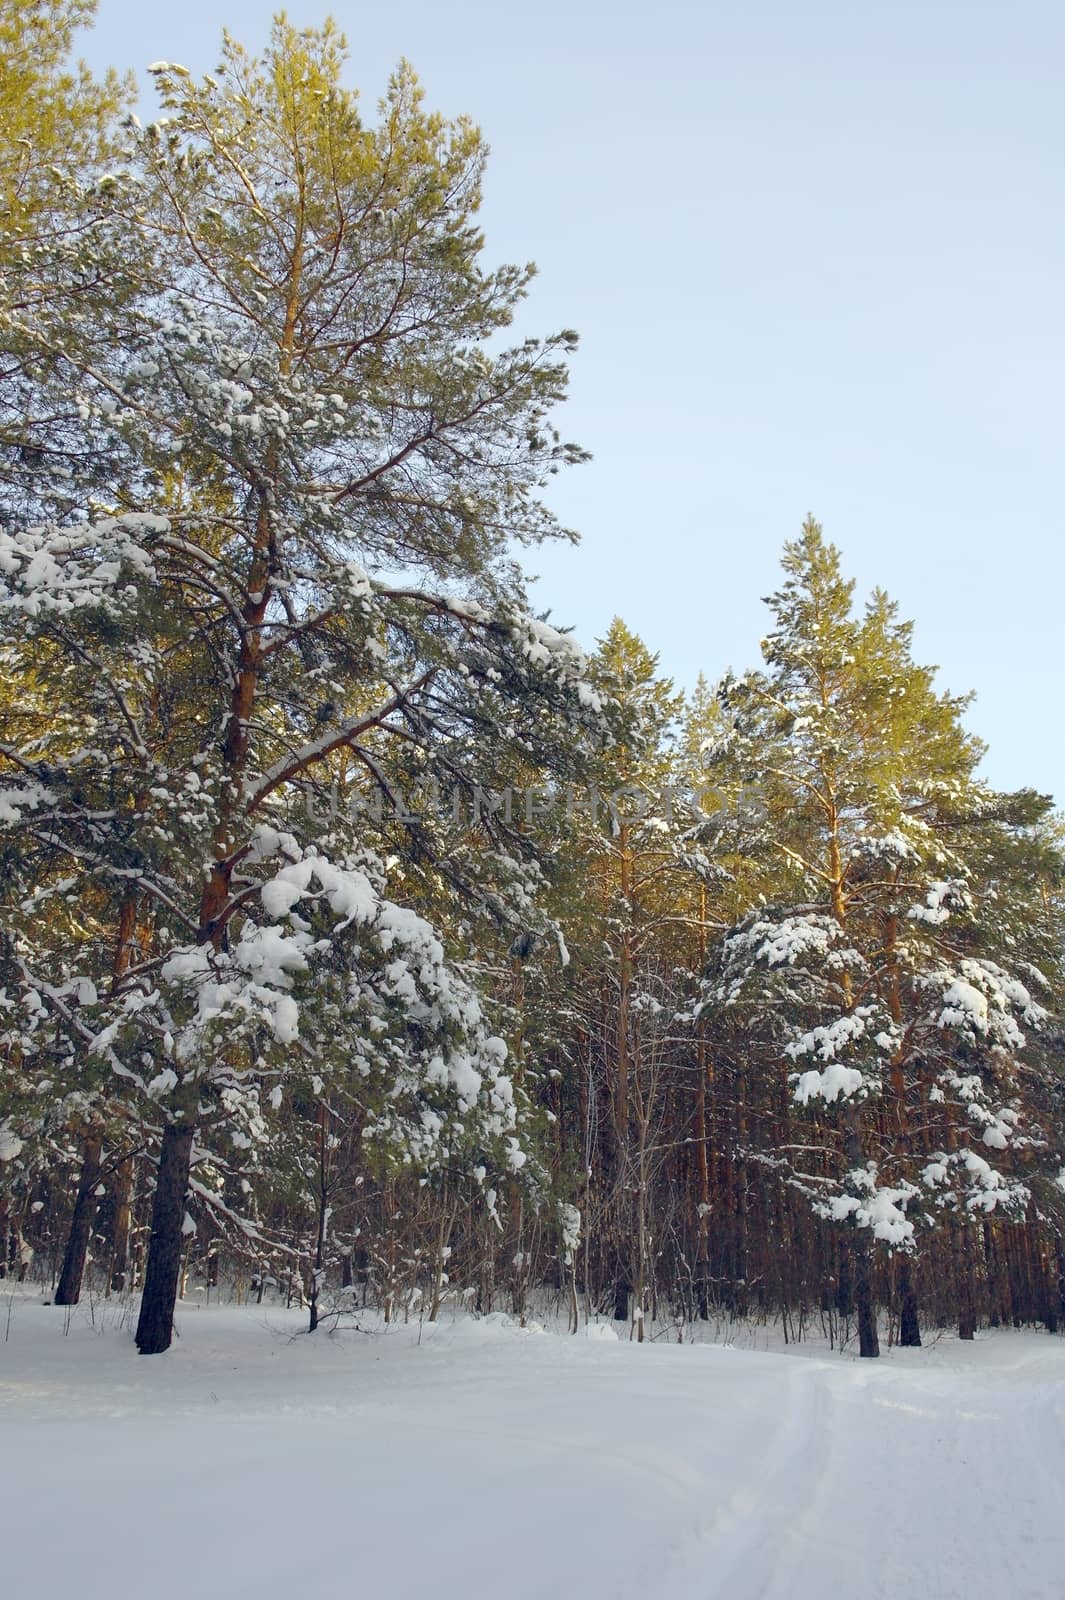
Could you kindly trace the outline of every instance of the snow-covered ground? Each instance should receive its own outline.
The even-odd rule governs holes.
[[[263,1307],[182,1310],[180,1340],[166,1357],[138,1358],[121,1307],[82,1306],[74,1315],[0,1292],[0,1590],[4,1595],[152,1600],[431,1595],[456,1600],[567,1595],[581,1599],[822,1600],[834,1594],[885,1600],[1059,1600],[1065,1589],[1065,1341],[1034,1333],[992,1333],[967,1346],[946,1337],[920,1352],[892,1351],[877,1363],[812,1349],[780,1353],[711,1345],[631,1345],[614,1339],[519,1330],[500,1319],[306,1337],[302,1315]]]

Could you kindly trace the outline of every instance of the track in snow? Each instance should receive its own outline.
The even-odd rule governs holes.
[[[298,1322],[277,1311],[186,1312],[181,1341],[166,1358],[139,1358],[111,1311],[79,1312],[67,1337],[63,1311],[17,1301],[0,1355],[0,1581],[6,1594],[120,1600],[140,1594],[138,1571],[147,1565],[151,1599],[381,1595],[520,1600],[563,1591],[586,1600],[651,1600],[678,1595],[727,1600],[817,1600],[836,1592],[871,1599],[1060,1600],[1065,1582],[1065,1342],[1036,1334],[998,1333],[967,1347],[946,1339],[924,1352],[893,1352],[876,1364],[837,1355],[766,1354],[712,1346],[646,1346],[518,1331],[496,1322],[465,1322],[385,1335],[291,1336]]]

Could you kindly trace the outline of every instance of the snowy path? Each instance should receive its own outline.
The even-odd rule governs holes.
[[[280,1312],[186,1312],[181,1343],[165,1358],[141,1360],[106,1308],[94,1331],[82,1313],[66,1338],[61,1311],[17,1302],[0,1353],[0,1586],[5,1594],[125,1600],[143,1557],[150,1563],[152,1600],[201,1595],[273,1600],[308,1591],[319,1600],[368,1592],[462,1600],[566,1594],[615,1600],[686,1595],[702,1600],[818,1600],[835,1591],[875,1599],[1058,1600],[1065,1590],[1065,1342],[1034,1334],[997,1333],[967,1347],[948,1339],[923,1352],[894,1352],[880,1362],[711,1347],[634,1347],[605,1340],[525,1334],[481,1322],[439,1327],[417,1347],[413,1329],[386,1336],[288,1337],[295,1323]]]

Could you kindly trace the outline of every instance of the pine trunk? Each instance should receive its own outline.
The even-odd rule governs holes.
[[[958,1331],[960,1340],[971,1341],[975,1338],[975,1314],[971,1262],[967,1227],[951,1222],[951,1239],[954,1262],[957,1299],[959,1308]]]
[[[859,1341],[859,1356],[865,1358],[877,1358],[880,1354],[872,1279],[872,1266],[868,1244],[860,1235],[856,1235],[854,1246],[854,1292],[858,1319]]]
[[[871,1254],[867,1230],[856,1228],[853,1233],[851,1245],[854,1299],[858,1318],[859,1352],[860,1357],[875,1358],[880,1355],[875,1304],[873,1293],[873,1278]],[[844,1112],[844,1149],[850,1168],[857,1170],[864,1165],[861,1112],[859,1107],[849,1101]]]
[[[72,1306],[79,1302],[93,1219],[97,1204],[96,1190],[100,1172],[101,1144],[99,1138],[87,1137],[84,1142],[77,1194],[69,1229],[61,1272],[54,1299],[55,1305]]]
[[[133,1170],[133,1159],[129,1158],[116,1169],[112,1181],[112,1242],[109,1285],[111,1293],[121,1293],[129,1287],[129,1267]]]
[[[899,1342],[901,1346],[914,1348],[922,1346],[918,1313],[917,1295],[910,1261],[904,1255],[900,1261],[899,1271],[900,1307],[900,1333]]]
[[[140,1354],[162,1353],[170,1347],[181,1264],[183,1223],[195,1128],[185,1123],[168,1123],[163,1134],[152,1214],[148,1253],[136,1341]]]

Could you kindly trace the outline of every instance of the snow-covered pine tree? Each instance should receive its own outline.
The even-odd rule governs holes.
[[[6,0],[0,12],[0,344],[0,515],[33,516],[35,480],[87,469],[84,430],[70,431],[71,396],[53,394],[43,406],[38,380],[51,361],[46,328],[81,323],[88,338],[111,323],[109,305],[125,298],[126,252],[99,246],[95,232],[99,209],[95,184],[105,176],[121,145],[120,114],[135,98],[132,77],[122,80],[112,71],[97,81],[83,64],[70,59],[76,33],[95,15],[95,0]],[[25,328],[34,330],[32,340],[20,336]]]
[[[684,898],[693,883],[680,848],[686,817],[678,780],[676,733],[682,698],[658,671],[658,659],[620,619],[614,620],[590,662],[591,679],[619,713],[614,740],[590,762],[586,783],[556,810],[559,881],[552,901],[574,959],[565,973],[546,974],[547,998],[538,1005],[540,1051],[557,1064],[558,1100],[578,1122],[573,1162],[576,1185],[572,1195],[584,1213],[583,1275],[610,1284],[614,1314],[640,1339],[654,1284],[661,1186],[677,1133],[668,1121],[685,1075],[668,1040],[677,1003],[676,972],[695,963],[673,959],[687,934]]]
[[[16,849],[37,847],[42,829],[74,879],[151,906],[151,942],[104,997],[79,952],[69,959],[90,1050],[157,1107],[164,1125],[138,1345],[147,1354],[169,1345],[194,1138],[206,1126],[246,1144],[265,1137],[264,1085],[309,1060],[372,1079],[367,1128],[403,1162],[430,1166],[457,1146],[521,1165],[505,1050],[435,928],[386,893],[386,869],[361,817],[329,809],[333,780],[356,765],[387,789],[381,750],[396,741],[471,790],[502,745],[561,762],[600,713],[579,652],[563,634],[528,616],[509,546],[562,533],[538,497],[548,474],[582,454],[558,438],[548,412],[563,395],[570,333],[505,349],[500,341],[532,269],[483,270],[475,218],[486,151],[474,127],[428,114],[410,68],[400,68],[372,125],[341,82],[345,45],[333,26],[301,33],[279,19],[259,61],[227,37],[219,70],[199,84],[166,62],[153,68],[166,116],[145,130],[131,122],[127,161],[97,184],[93,250],[127,265],[125,289],[102,328],[86,302],[56,297],[54,315],[4,322],[51,449],[35,467],[1,554],[5,637],[42,653],[96,705],[83,748],[46,723],[5,754]]]
[[[91,171],[116,141],[118,112],[132,99],[132,84],[110,71],[102,81],[95,80],[83,63],[71,61],[75,33],[94,21],[97,0],[5,0],[0,13],[0,208],[4,218],[5,245],[14,251],[31,239],[49,213],[70,211],[60,198],[65,185]]]
[[[1025,1206],[1027,1188],[1016,1170],[1019,1112],[1015,1073],[1026,1036],[1045,1016],[1032,988],[1047,986],[1028,962],[1019,971],[981,905],[994,891],[984,864],[1003,855],[1002,837],[1024,813],[1027,826],[1039,830],[1049,803],[993,796],[975,775],[982,748],[960,723],[967,701],[935,691],[932,671],[912,663],[911,628],[879,592],[858,617],[852,611],[853,584],[842,579],[838,554],[811,519],[784,553],[785,584],[769,601],[776,625],[762,645],[766,669],[722,684],[727,726],[713,753],[724,786],[758,782],[766,815],[759,853],[766,872],[762,900],[726,936],[702,1006],[742,1015],[748,1028],[786,1063],[795,1099],[837,1132],[837,1156],[820,1172],[785,1157],[781,1165],[814,1196],[815,1210],[849,1228],[862,1356],[879,1354],[870,1255],[872,1240],[907,1251],[924,1216],[934,1208],[961,1220]]]
[[[0,372],[0,505],[15,527],[41,509],[35,486],[71,472],[67,455],[50,457],[50,446],[70,443],[67,402],[39,406],[40,348],[34,353],[20,332],[101,302],[92,234],[96,211],[92,189],[120,145],[119,113],[132,99],[132,83],[111,73],[101,82],[70,58],[75,32],[95,15],[93,0],[11,0],[0,17],[0,150],[0,323],[5,357]],[[108,910],[98,893],[86,895],[44,837],[21,851],[5,840],[3,884],[6,932],[0,951],[7,1006],[1,1071],[7,1078],[3,1100],[30,1141],[10,1133],[8,1148],[19,1146],[20,1181],[26,1193],[33,1176],[83,1138],[82,1180],[93,1172],[103,1110],[102,1074],[72,1070],[85,1053],[76,1017],[78,998],[96,989],[91,980],[75,976],[63,953],[80,944],[83,971],[108,943]],[[6,772],[12,762],[20,777],[3,823],[15,823],[35,791],[34,745],[43,727],[52,725],[55,747],[76,760],[86,723],[68,703],[67,688],[82,676],[76,658],[59,688],[49,674],[54,663],[6,615],[0,644],[5,682],[0,698],[0,736]],[[76,1262],[87,1209],[81,1180],[67,1253]],[[81,1273],[75,1268],[61,1274],[60,1297],[77,1299]],[[38,983],[52,991],[49,1008],[41,1005]],[[29,766],[18,768],[19,750],[31,755]],[[22,930],[32,922],[34,939],[28,944]],[[95,964],[106,973],[107,954]]]

